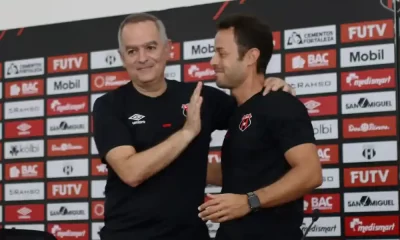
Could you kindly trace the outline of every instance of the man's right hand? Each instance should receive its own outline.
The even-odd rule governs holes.
[[[183,127],[184,131],[189,133],[192,138],[196,137],[199,133],[201,129],[201,106],[203,101],[203,97],[201,96],[200,95],[202,87],[202,83],[200,82],[199,81],[191,97],[187,110],[187,116],[186,121]]]

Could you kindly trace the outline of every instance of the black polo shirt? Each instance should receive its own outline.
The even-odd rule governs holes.
[[[105,226],[101,232],[102,239],[169,240],[198,240],[209,239],[208,230],[205,224],[198,216],[198,206],[204,202],[209,145],[211,140],[211,133],[215,130],[226,129],[232,112],[235,107],[233,98],[221,91],[211,87],[203,86],[202,93],[203,99],[202,110],[202,128],[200,133],[197,137],[176,160],[166,168],[136,187],[132,187],[125,184],[110,167],[105,192]],[[167,90],[161,96],[153,98],[141,94],[129,83],[98,98],[95,103],[93,112],[94,122],[94,137],[100,156],[105,163],[104,156],[112,148],[123,145],[133,145],[138,153],[159,144],[184,126],[186,118],[185,104],[189,103],[195,84],[183,83],[172,80],[167,80]]]
[[[315,143],[313,128],[305,106],[295,97],[283,91],[276,91],[264,96],[260,92],[238,107],[230,121],[228,131],[223,144],[221,159],[223,174],[223,193],[232,193],[243,194],[260,189],[275,182],[291,169],[283,154],[292,147],[305,143]],[[240,219],[234,220],[221,224],[216,240],[240,240],[257,239],[280,240],[299,240],[302,236],[301,226],[303,219],[303,199],[297,200],[277,207],[261,210],[255,213],[251,213]]]

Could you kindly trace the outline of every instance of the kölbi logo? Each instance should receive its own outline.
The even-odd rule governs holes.
[[[42,140],[33,140],[31,141],[7,142],[5,142],[5,159],[11,159],[28,158],[39,157],[43,157],[44,151],[43,152],[44,146],[44,141]]]
[[[335,118],[335,120],[324,120],[312,121],[312,123],[314,131],[315,138],[318,140],[327,139],[337,139],[338,137],[338,122]]]
[[[346,67],[365,66],[381,64],[387,64],[394,63],[394,44],[380,44],[380,45],[358,46],[360,47],[342,48],[341,51],[341,67]]]

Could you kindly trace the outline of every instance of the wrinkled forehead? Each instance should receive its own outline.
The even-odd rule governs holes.
[[[142,21],[144,22],[131,23],[127,23],[122,30],[121,37],[122,43],[126,46],[138,46],[136,47],[144,46],[150,44],[161,44],[161,36],[160,32],[157,27],[155,22],[149,21]]]

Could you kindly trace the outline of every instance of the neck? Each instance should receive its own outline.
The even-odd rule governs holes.
[[[263,75],[250,75],[250,76],[246,78],[242,85],[236,88],[231,90],[232,96],[234,96],[238,104],[238,105],[242,105],[244,103],[253,96],[258,93],[263,89],[264,82],[264,78],[265,79]]]
[[[159,79],[145,83],[139,83],[132,81],[132,83],[135,89],[140,93],[146,96],[153,97],[157,97],[161,95],[166,91],[167,87],[167,83],[165,79],[163,78],[161,79]]]

